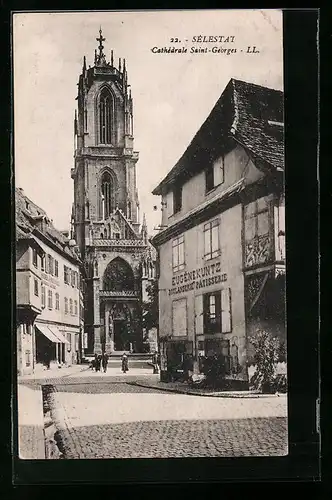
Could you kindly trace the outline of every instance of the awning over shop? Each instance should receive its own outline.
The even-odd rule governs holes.
[[[58,340],[56,341],[58,342],[66,344],[71,344],[68,341],[60,331],[58,328],[53,325],[51,326],[48,325],[48,328],[52,333]]]
[[[38,331],[52,342],[55,343],[59,343],[59,340],[47,326],[45,325],[35,324],[37,325],[35,325]]]

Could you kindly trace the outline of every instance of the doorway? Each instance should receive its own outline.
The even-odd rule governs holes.
[[[115,351],[120,351],[129,350],[130,347],[129,342],[129,337],[127,325],[125,320],[114,320],[114,347]]]

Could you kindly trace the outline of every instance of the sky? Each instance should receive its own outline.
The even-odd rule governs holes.
[[[283,91],[282,11],[274,10],[226,10],[200,11],[81,12],[14,13],[13,27],[15,186],[23,188],[27,196],[46,211],[59,230],[69,229],[71,207],[73,200],[73,183],[69,173],[74,164],[73,120],[76,105],[77,85],[85,54],[88,66],[93,64],[100,26],[106,39],[104,43],[106,57],[110,61],[110,50],[114,49],[114,62],[120,57],[125,59],[134,102],[134,150],[140,152],[137,167],[137,185],[139,193],[141,218],[145,211],[149,230],[152,235],[161,220],[160,198],[150,193],[177,162],[212,109],[230,79],[236,78]],[[192,43],[192,36],[233,36],[233,43],[203,43]],[[190,53],[190,47],[213,47],[236,48],[237,52],[232,54],[210,53]],[[187,47],[187,54],[152,53],[152,47]],[[246,52],[248,46],[255,46],[259,53],[250,55]],[[171,38],[178,38],[181,42],[171,42]]]

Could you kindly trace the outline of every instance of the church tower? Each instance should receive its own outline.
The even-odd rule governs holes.
[[[142,342],[142,265],[149,246],[145,232],[140,230],[138,193],[136,186],[136,166],[138,154],[133,148],[133,104],[125,60],[119,59],[116,66],[112,49],[109,62],[104,53],[102,30],[100,30],[94,57],[94,65],[87,67],[85,55],[78,85],[77,108],[75,112],[74,129],[75,144],[74,167],[70,175],[74,181],[74,201],[72,215],[73,234],[85,265],[85,330],[88,334],[88,354],[127,350],[131,347],[139,353]]]

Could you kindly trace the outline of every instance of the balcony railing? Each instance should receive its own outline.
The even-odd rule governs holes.
[[[113,291],[100,290],[99,293],[100,297],[108,298],[115,297],[134,298],[138,298],[139,296],[139,291],[135,290],[125,290],[117,291],[111,290]]]

